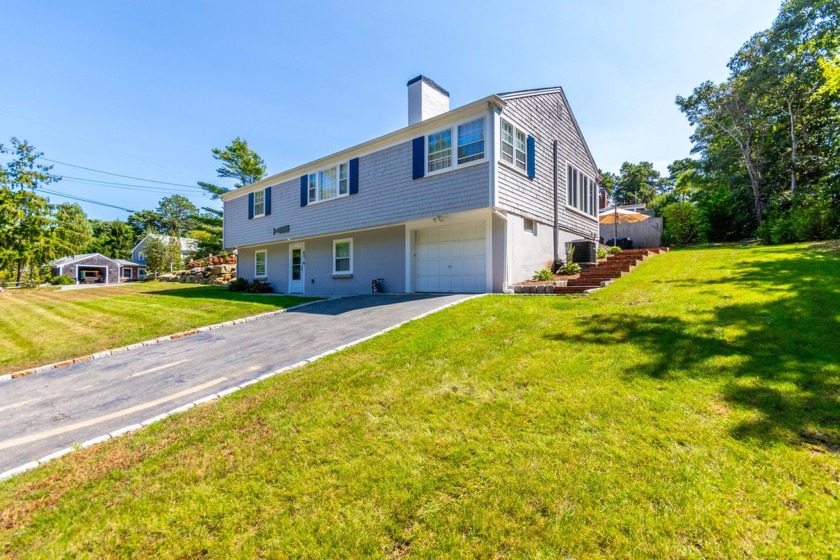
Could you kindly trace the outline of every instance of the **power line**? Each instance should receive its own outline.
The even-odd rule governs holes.
[[[103,181],[82,177],[78,177],[63,175],[59,175],[55,176],[64,179],[69,179],[94,183],[98,184],[109,185],[126,186],[142,188],[153,188],[163,190],[170,190],[174,192],[192,192],[194,191],[189,191],[184,188],[172,188],[161,186],[160,187],[151,185],[141,185],[117,182],[113,181]],[[202,194],[204,191],[199,186],[194,187],[195,191],[199,191],[194,194]]]
[[[101,187],[125,190],[131,190],[163,194],[175,194],[198,195],[209,199],[208,193],[191,191],[180,189],[161,187],[101,181],[91,179],[65,176],[58,176],[65,182],[83,184]]]
[[[201,188],[194,185],[191,185],[154,180],[114,173],[68,163],[51,159],[41,156],[41,159],[53,163],[90,171],[98,173],[147,182],[176,186],[195,188]]]
[[[107,207],[109,207],[125,211],[130,213],[134,213],[134,210],[119,206],[94,200],[45,189],[39,187],[38,191],[41,192],[69,199]]]

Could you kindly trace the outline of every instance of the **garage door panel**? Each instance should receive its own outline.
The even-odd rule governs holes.
[[[457,226],[447,226],[416,231],[415,236],[415,290],[419,292],[483,292],[486,288],[486,254],[485,223],[478,222]]]

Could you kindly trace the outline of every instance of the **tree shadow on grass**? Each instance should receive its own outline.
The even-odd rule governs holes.
[[[770,443],[776,441],[804,444],[834,453],[840,453],[840,304],[840,259],[835,252],[814,253],[798,250],[797,259],[778,260],[771,256],[743,263],[726,278],[712,282],[677,280],[672,282],[685,288],[684,295],[708,298],[709,290],[720,296],[719,303],[699,307],[695,315],[674,317],[666,306],[661,315],[619,314],[604,313],[593,316],[581,326],[583,333],[572,337],[565,333],[550,335],[551,339],[596,344],[625,344],[635,348],[642,357],[629,359],[624,375],[643,375],[664,380],[685,375],[715,377],[723,381],[723,397],[729,404],[759,413],[756,420],[742,422],[732,429],[733,437]],[[772,297],[759,303],[738,301],[744,289]]]

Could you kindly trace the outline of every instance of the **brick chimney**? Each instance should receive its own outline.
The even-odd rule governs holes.
[[[407,83],[408,91],[408,123],[412,125],[427,119],[449,111],[449,93],[432,80],[421,74]]]

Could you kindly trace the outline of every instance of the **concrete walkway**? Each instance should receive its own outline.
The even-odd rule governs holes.
[[[370,295],[327,300],[279,315],[162,343],[6,382],[0,383],[0,472],[28,463],[56,451],[140,422],[178,407],[357,340],[445,305],[465,299],[466,295]]]

